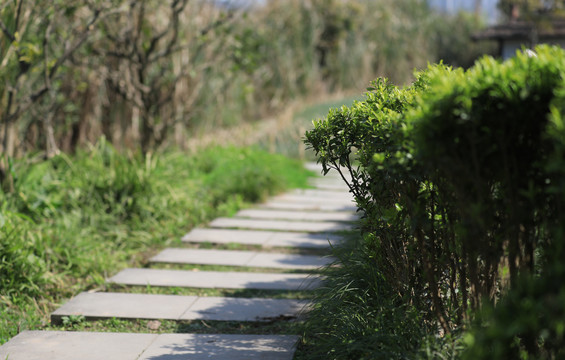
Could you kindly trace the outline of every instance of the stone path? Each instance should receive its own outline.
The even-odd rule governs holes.
[[[302,255],[271,253],[265,253],[254,251],[222,250],[192,249],[174,248],[167,248],[149,260],[155,263],[165,263],[188,264],[255,267],[266,268],[290,269],[309,270],[314,270],[322,266],[330,264],[333,260],[328,257],[323,257],[311,255]]]
[[[183,244],[238,244],[258,247],[255,251],[182,248],[167,248],[150,259],[150,267],[124,269],[107,280],[108,284],[122,287],[120,292],[83,292],[71,299],[51,314],[52,323],[60,323],[65,316],[82,315],[91,320],[107,318],[168,320],[181,321],[190,320],[256,322],[292,321],[305,316],[310,305],[309,300],[287,299],[143,294],[130,292],[131,286],[189,288],[244,289],[306,291],[316,288],[323,280],[316,272],[317,268],[331,264],[332,258],[316,255],[292,254],[272,248],[289,248],[319,250],[338,243],[342,237],[334,232],[351,229],[357,219],[356,209],[342,180],[336,177],[314,178],[310,182],[315,189],[297,190],[275,197],[255,208],[242,210],[232,218],[220,218],[211,222],[208,228],[193,229],[182,238]],[[294,335],[156,334],[110,333],[55,331],[24,331],[0,347],[0,360],[35,359],[49,360],[62,359],[228,359],[259,359],[291,360],[299,337]],[[159,264],[230,266],[248,271],[197,271],[154,268]],[[310,168],[320,172],[316,164],[306,164]],[[283,273],[297,270],[311,273]],[[256,268],[264,271],[249,271]]]
[[[320,285],[322,280],[320,277],[308,274],[262,273],[232,272],[206,271],[192,271],[137,268],[124,269],[107,281],[111,283],[134,286],[173,287],[182,287],[228,289],[250,289],[291,290],[308,290],[313,289]]]
[[[199,360],[220,359],[241,360],[254,359],[287,360],[291,359],[298,336],[286,335],[271,336],[267,335],[214,335],[192,334],[140,334],[118,333],[74,332],[51,331],[24,331],[0,348],[0,358],[12,360],[82,360],[86,359],[113,360]]]

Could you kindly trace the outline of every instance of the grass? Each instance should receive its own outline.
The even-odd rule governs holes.
[[[309,255],[318,255],[322,256],[327,255],[328,252],[326,248],[305,248],[287,247],[265,246],[251,244],[225,243],[219,244],[208,242],[203,242],[201,243],[183,243],[182,247],[185,248],[204,249],[225,250],[255,251],[260,251],[264,253],[292,254]]]
[[[315,272],[312,270],[272,268],[264,268],[241,266],[215,265],[182,264],[155,263],[157,264],[152,264],[151,268],[160,269],[178,270],[199,271],[213,271],[254,272],[279,273],[291,273],[302,274],[306,273],[309,274]]]
[[[104,287],[105,278],[127,267],[136,267],[146,265],[148,257],[165,247],[181,245],[180,237],[196,225],[202,225],[219,216],[229,216],[241,208],[290,187],[306,187],[310,173],[304,170],[299,162],[252,148],[212,148],[189,154],[174,152],[141,158],[131,155],[120,155],[102,139],[98,144],[71,157],[63,154],[45,162],[30,158],[15,163],[12,168],[16,188],[14,192],[0,194],[0,345],[23,329],[42,329],[48,325],[49,313],[68,298],[82,291]]]
[[[325,278],[324,286],[314,291],[313,296],[314,307],[305,322],[301,324],[302,338],[294,358],[300,360],[330,359],[335,360],[364,359],[456,359],[461,350],[460,333],[442,337],[433,336],[438,332],[423,321],[422,315],[391,290],[375,263],[369,243],[359,233],[351,231],[343,243],[333,248],[333,254],[341,265],[326,268],[323,274]]]
[[[350,106],[354,101],[363,99],[358,95],[356,96],[338,97],[299,106],[295,110],[280,114],[278,121],[279,125],[277,129],[266,134],[263,138],[258,140],[257,144],[260,148],[287,156],[293,158],[298,158],[313,161],[316,159],[315,155],[310,151],[306,149],[303,140],[305,131],[311,129],[313,120],[326,117],[330,108],[339,108],[344,105]]]
[[[149,286],[130,286],[110,285],[104,289],[112,292],[118,292],[142,294],[179,295],[188,296],[202,296],[223,297],[246,298],[263,298],[286,299],[308,299],[312,298],[312,291],[306,291],[271,290],[249,289],[224,289],[202,288],[165,287]]]
[[[182,321],[160,320],[157,322],[149,320],[137,319],[134,320],[113,318],[109,319],[93,321],[87,321],[82,318],[75,317],[66,321],[63,319],[63,325],[45,327],[48,330],[106,332],[149,333],[166,333],[217,334],[250,334],[255,335],[288,334],[290,335],[298,333],[301,322],[297,321],[251,322],[232,322],[195,320],[191,321]]]

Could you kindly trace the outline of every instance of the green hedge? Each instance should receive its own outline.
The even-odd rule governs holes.
[[[544,293],[545,276],[560,277],[564,272],[558,260],[565,258],[562,244],[565,166],[565,138],[563,129],[565,54],[561,48],[540,46],[533,57],[521,52],[514,58],[503,63],[488,57],[483,58],[467,71],[436,65],[417,75],[417,79],[410,87],[398,88],[381,79],[376,81],[366,95],[366,100],[347,108],[331,111],[326,119],[315,122],[315,128],[306,134],[306,141],[316,152],[326,172],[332,168],[351,173],[350,187],[365,215],[363,230],[372,235],[372,261],[393,291],[418,309],[425,324],[441,333],[451,333],[464,327],[479,309],[498,311],[506,306],[520,308],[523,304],[510,299],[538,299],[534,294]],[[562,322],[548,330],[541,326],[532,334],[516,329],[509,336],[508,348],[533,356],[555,353]],[[488,349],[485,331],[466,337],[470,344]],[[534,293],[522,290],[529,281],[536,284]],[[561,294],[560,287],[546,291]],[[485,326],[479,315],[477,326]],[[489,320],[489,329],[498,325]],[[493,353],[485,350],[486,358]]]

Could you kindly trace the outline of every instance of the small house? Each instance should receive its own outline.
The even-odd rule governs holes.
[[[472,39],[477,41],[484,40],[497,41],[499,48],[499,55],[502,59],[506,59],[515,55],[516,51],[522,49],[522,47],[530,48],[542,43],[553,45],[558,45],[565,48],[565,20],[561,19],[550,19],[546,18],[537,21],[513,20],[507,23],[491,26],[480,32],[473,35]]]

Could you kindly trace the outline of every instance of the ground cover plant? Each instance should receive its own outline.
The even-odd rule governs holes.
[[[10,170],[14,179],[14,191],[0,192],[0,343],[5,342],[21,330],[42,328],[48,324],[49,313],[67,298],[81,291],[104,287],[105,278],[126,267],[142,266],[148,257],[163,247],[180,244],[180,237],[191,228],[220,216],[230,215],[246,204],[261,200],[288,187],[306,187],[306,177],[311,174],[304,170],[300,162],[251,148],[210,148],[191,154],[173,152],[142,157],[119,153],[103,139],[88,150],[81,151],[72,156],[61,154],[47,161],[29,158],[12,162]]]
[[[563,252],[564,156],[563,96],[565,87],[565,53],[561,48],[542,46],[535,48],[535,55],[521,53],[504,63],[485,56],[468,70],[451,68],[440,64],[418,74],[414,84],[398,88],[383,78],[375,81],[368,90],[365,100],[348,107],[333,110],[306,135],[306,141],[317,154],[325,171],[346,171],[352,176],[349,185],[365,218],[362,223],[363,237],[342,261],[344,265],[328,291],[322,293],[318,311],[327,314],[326,321],[311,321],[305,337],[304,352],[337,359],[358,358],[383,358],[554,359],[563,356],[564,315],[562,298],[564,290]],[[341,330],[350,326],[355,336],[349,337]],[[337,309],[331,301],[342,304]]]

